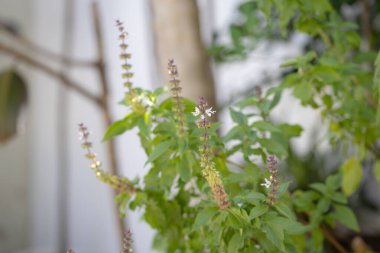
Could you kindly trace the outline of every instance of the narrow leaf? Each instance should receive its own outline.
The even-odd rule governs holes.
[[[103,138],[103,141],[109,140],[110,139],[125,132],[126,131],[133,128],[136,124],[136,115],[133,113],[129,113],[125,118],[114,122],[107,130]]]
[[[209,208],[199,211],[195,219],[192,229],[192,231],[195,231],[204,226],[210,223],[212,218],[217,214],[217,209],[215,208]]]
[[[156,147],[150,155],[145,165],[151,162],[152,162],[160,156],[166,151],[169,149],[172,144],[172,142],[173,141],[169,140],[161,143]]]
[[[250,221],[251,220],[258,217],[262,215],[268,211],[268,206],[266,205],[259,205],[261,206],[257,206],[251,209],[249,216]]]
[[[354,214],[351,209],[346,206],[342,205],[334,205],[334,209],[335,209],[334,213],[332,214],[335,219],[340,223],[353,230],[357,232],[359,231],[359,226],[356,218]]]
[[[342,186],[343,192],[346,196],[350,196],[351,195],[356,191],[359,186],[363,176],[362,167],[360,163],[356,158],[356,157],[353,156],[350,158],[343,164],[342,169],[343,176],[342,181]]]

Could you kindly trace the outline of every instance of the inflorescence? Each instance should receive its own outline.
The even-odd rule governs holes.
[[[130,230],[126,230],[128,231],[124,234],[123,243],[123,248],[121,252],[119,253],[129,253],[133,252],[132,244],[133,242],[132,238],[132,234]]]
[[[265,183],[260,184],[269,189],[268,197],[268,201],[267,199],[269,205],[273,205],[276,203],[278,194],[279,186],[279,184],[277,176],[278,170],[277,165],[277,161],[274,156],[269,156],[268,159],[268,168],[270,175],[269,179],[265,178]]]
[[[178,78],[178,71],[173,59],[170,59],[168,63],[168,72],[170,79],[171,80],[169,80],[171,93],[174,105],[173,108],[177,122],[177,133],[179,137],[183,137],[185,135],[186,131],[186,126],[184,112],[183,104],[181,100],[182,100],[181,93],[182,88],[179,85],[180,81]]]
[[[223,183],[220,177],[219,172],[215,169],[215,165],[212,160],[213,153],[211,148],[209,145],[209,134],[208,130],[211,125],[209,118],[217,112],[212,110],[212,107],[208,107],[206,100],[202,97],[199,101],[198,105],[193,113],[194,116],[199,117],[197,123],[197,127],[203,129],[203,133],[200,138],[202,143],[199,148],[201,159],[200,166],[203,168],[202,173],[209,185],[212,191],[214,198],[217,202],[220,209],[227,209],[230,205],[229,199],[227,194],[225,191]]]
[[[117,26],[120,33],[119,36],[119,40],[121,41],[120,46],[121,51],[120,56],[121,60],[123,61],[122,68],[123,69],[122,76],[124,80],[125,80],[124,85],[130,92],[132,89],[132,83],[131,79],[133,76],[133,72],[131,72],[131,68],[132,68],[131,64],[127,61],[131,58],[131,54],[127,53],[128,44],[126,44],[126,39],[128,35],[128,33],[124,30],[124,26],[122,22],[118,20],[116,22],[116,26]]]
[[[131,105],[133,111],[143,113],[145,112],[145,108],[135,89],[133,87],[132,78],[134,74],[131,71],[132,65],[128,62],[131,58],[131,54],[127,52],[128,45],[126,41],[128,34],[125,30],[123,23],[117,19],[116,24],[119,31],[120,48],[121,49],[120,58],[123,62],[122,67],[123,71],[122,73],[122,77],[124,80],[124,86],[129,90],[126,94],[126,98],[127,102]]]
[[[102,165],[101,162],[97,159],[97,155],[92,150],[92,144],[89,140],[90,133],[87,128],[82,122],[79,126],[79,138],[82,142],[82,148],[86,150],[86,158],[91,161],[90,167],[95,173],[97,177],[103,182],[109,185],[116,190],[120,192],[124,192],[130,194],[134,192],[135,190],[133,185],[128,179],[119,177],[115,175],[110,174],[101,169]]]

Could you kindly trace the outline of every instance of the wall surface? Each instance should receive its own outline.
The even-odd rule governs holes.
[[[30,169],[28,155],[28,145],[30,138],[30,132],[26,127],[28,111],[24,111],[19,126],[19,134],[4,145],[0,145],[0,252],[15,252],[24,249],[28,243],[28,216],[30,209],[29,203]],[[1,21],[11,20],[18,24],[27,24],[31,22],[32,18],[31,14],[28,10],[32,4],[30,1],[16,0],[2,0],[0,4],[0,17]],[[0,56],[0,69],[7,68],[14,66],[14,60]],[[17,70],[24,74],[24,78],[28,83],[31,78],[27,76],[28,72],[25,68],[17,65]],[[8,38],[0,36],[0,40],[4,42],[9,42]]]

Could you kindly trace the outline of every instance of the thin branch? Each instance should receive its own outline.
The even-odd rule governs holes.
[[[0,51],[4,53],[14,57],[19,60],[35,68],[40,70],[45,73],[60,80],[61,80],[62,84],[71,89],[77,92],[93,102],[99,106],[101,105],[102,101],[98,96],[94,95],[84,88],[79,84],[69,78],[63,73],[52,68],[49,65],[42,63],[28,55],[13,48],[7,46],[0,42]]]
[[[92,13],[94,25],[96,39],[96,43],[98,58],[96,66],[98,71],[100,80],[101,88],[101,108],[103,111],[104,120],[107,127],[112,124],[112,120],[111,111],[109,107],[108,101],[109,85],[107,79],[105,66],[104,47],[102,38],[103,38],[101,27],[99,11],[97,3],[93,1],[92,6]],[[119,175],[119,167],[117,162],[116,153],[115,143],[113,139],[112,139],[107,142],[107,147],[111,165],[110,168],[111,173],[115,175]],[[127,230],[123,219],[119,217],[119,209],[115,203],[115,217],[116,215],[120,242],[122,246],[123,235],[127,233]],[[115,197],[119,194],[115,189],[113,193]]]
[[[53,52],[50,51],[36,44],[21,34],[18,33],[9,28],[6,23],[0,22],[0,30],[5,33],[12,37],[15,41],[21,44],[27,48],[32,52],[37,55],[48,58],[51,60],[59,62],[63,62],[67,65],[72,66],[74,65],[80,67],[93,67],[96,63],[92,61],[86,60],[73,59],[68,57],[64,55]]]
[[[362,8],[362,12],[360,17],[361,21],[361,27],[364,40],[364,51],[370,51],[371,49],[371,38],[372,30],[370,16],[370,8],[371,8],[370,4],[368,0],[360,0],[361,8]]]
[[[332,244],[337,251],[337,252],[342,253],[348,253],[348,251],[339,243],[331,232],[330,230],[325,227],[323,227],[322,230],[323,233],[325,238]]]

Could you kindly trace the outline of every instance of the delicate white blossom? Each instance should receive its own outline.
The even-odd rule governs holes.
[[[200,111],[198,107],[195,107],[195,111],[191,113],[195,116],[198,116],[200,113]]]
[[[215,111],[214,110],[213,112],[212,107],[209,108],[205,111],[208,116],[210,117],[217,112]]]
[[[198,108],[200,107],[195,107],[195,111],[191,113],[195,116],[196,116],[200,115],[201,119],[204,119],[205,118],[205,114],[204,116],[205,113],[208,117],[210,117],[217,112],[215,111],[213,111],[211,106],[210,108],[209,108],[204,111],[204,113],[204,114],[200,112],[202,111]]]
[[[265,181],[266,182],[259,185],[264,186],[267,188],[269,188],[271,185],[271,181],[266,178],[264,178]]]

